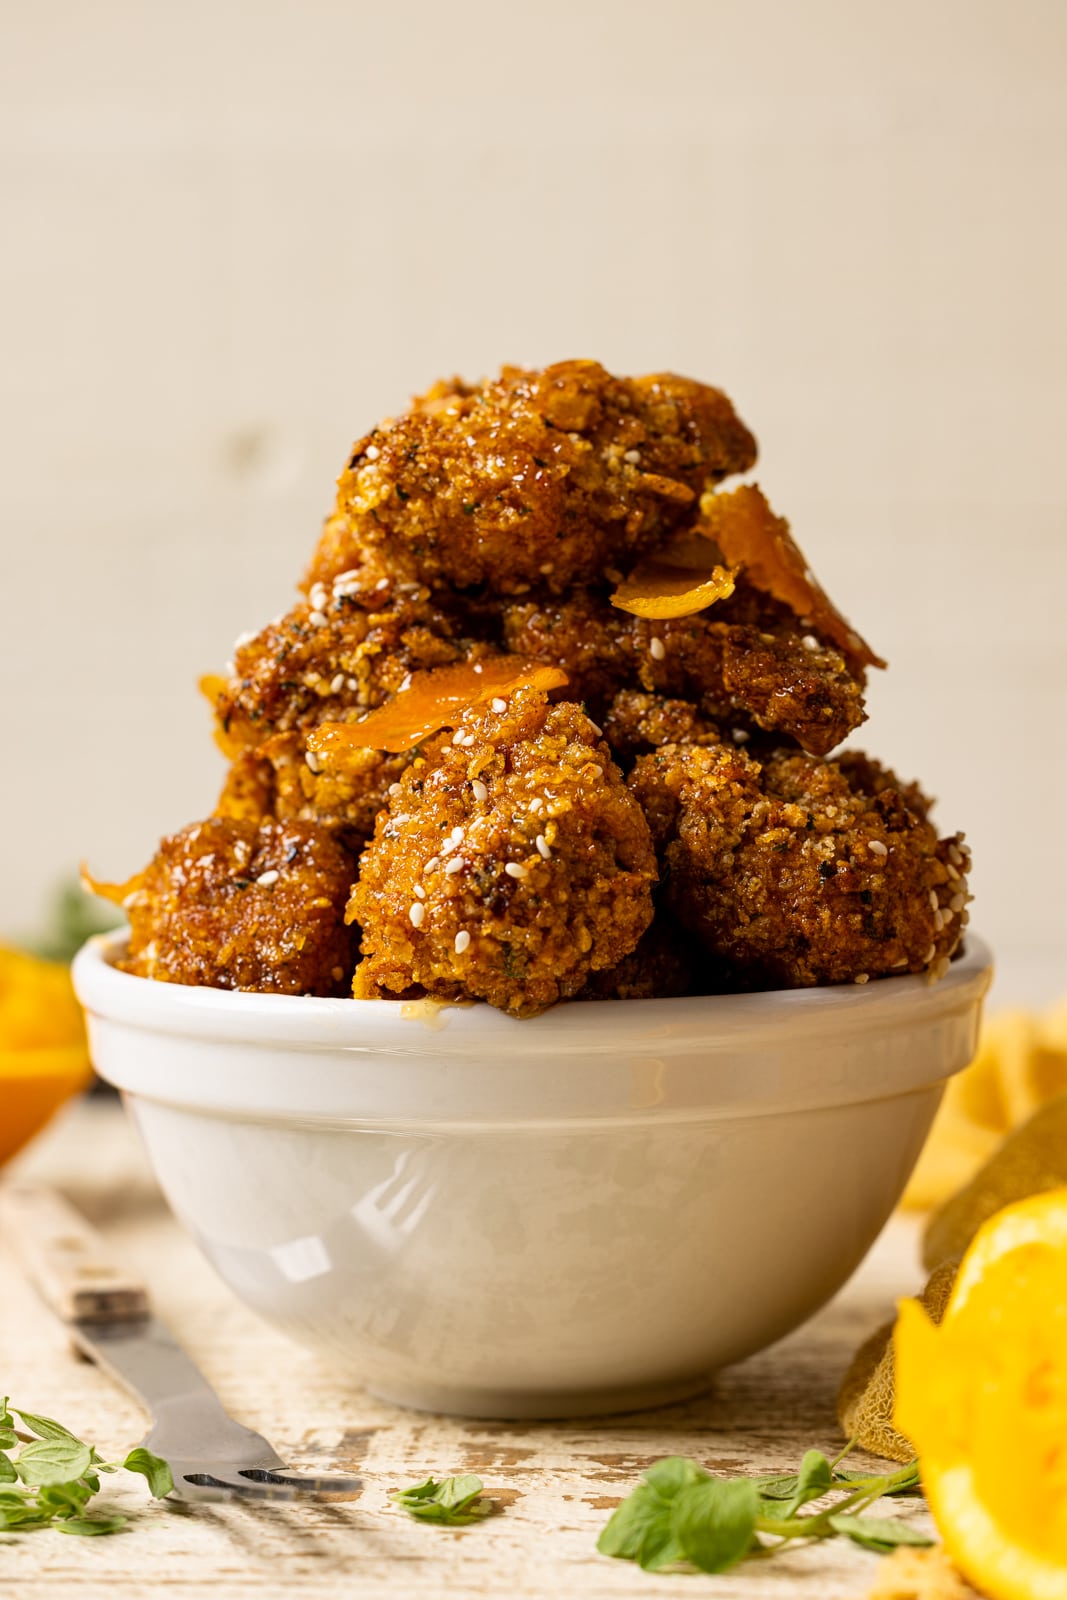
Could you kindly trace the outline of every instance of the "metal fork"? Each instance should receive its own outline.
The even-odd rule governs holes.
[[[55,1191],[39,1186],[17,1185],[0,1187],[0,1217],[29,1277],[49,1304],[68,1325],[76,1346],[132,1393],[152,1416],[153,1425],[142,1444],[168,1462],[174,1481],[173,1497],[187,1502],[239,1498],[288,1502],[303,1493],[351,1493],[361,1485],[354,1476],[293,1473],[265,1438],[230,1418],[211,1386],[152,1311],[146,1287],[112,1258],[101,1240],[81,1214]]]

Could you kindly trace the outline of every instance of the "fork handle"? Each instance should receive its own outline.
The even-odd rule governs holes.
[[[112,1256],[96,1231],[57,1191],[45,1186],[17,1183],[0,1186],[0,1223],[25,1272],[50,1306],[65,1322],[120,1323],[144,1319],[151,1311],[146,1285]]]

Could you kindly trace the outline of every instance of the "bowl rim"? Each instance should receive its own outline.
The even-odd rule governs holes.
[[[97,1071],[126,1093],[208,1114],[353,1125],[390,1120],[460,1125],[601,1117],[761,1115],[888,1098],[933,1087],[968,1063],[981,1002],[993,975],[989,950],[977,937],[940,982],[909,976],[831,988],[669,999],[562,1003],[537,1017],[519,1020],[486,1005],[446,1006],[429,1014],[395,1001],[308,998],[196,988],[132,976],[113,966],[124,936],[92,938],[74,960],[75,988],[86,1010]]]
[[[707,1043],[709,1026],[730,1034],[741,1028],[749,1039],[767,1029],[849,1033],[861,1017],[865,1027],[934,1018],[953,1009],[976,987],[984,995],[992,978],[992,954],[985,941],[968,933],[964,954],[953,962],[944,978],[932,984],[924,974],[879,978],[869,982],[688,997],[560,1002],[534,1017],[517,1018],[484,1003],[453,1003],[283,995],[176,984],[125,973],[114,964],[128,942],[122,930],[91,937],[73,959],[72,972],[77,996],[88,1012],[154,1031],[267,1045],[328,1046],[371,1043],[388,1033],[390,1051],[409,1049],[424,1054],[426,1030],[451,1036],[435,1041],[434,1054],[459,1053],[473,1040],[505,1039],[509,1052],[540,1054],[573,1030],[600,1030],[625,1020],[627,1034],[670,1028],[672,1037],[696,1024]],[[609,1052],[618,1048],[618,1032],[599,1048]]]

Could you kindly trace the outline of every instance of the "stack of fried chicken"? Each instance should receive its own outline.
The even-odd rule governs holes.
[[[943,976],[966,925],[968,853],[960,835],[939,840],[923,793],[860,753],[830,754],[863,720],[866,669],[884,665],[831,603],[756,485],[720,486],[754,466],[757,444],[723,392],[671,374],[616,379],[593,361],[568,361],[537,371],[506,367],[495,381],[439,384],[356,443],[294,607],[238,644],[225,677],[205,680],[230,770],[213,816],[165,840],[145,871],[112,892],[129,911],[128,972],[165,981],[295,994],[481,1001],[526,1016],[561,1000],[646,998],[873,980],[907,972]]]

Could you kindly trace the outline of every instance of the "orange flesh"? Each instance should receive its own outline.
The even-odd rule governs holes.
[[[144,876],[143,872],[136,873],[122,884],[107,883],[96,879],[90,872],[86,863],[82,862],[80,868],[80,877],[83,887],[89,892],[122,907],[128,896],[142,887]]]
[[[835,607],[812,574],[790,532],[787,521],[775,515],[761,490],[756,485],[743,485],[730,492],[708,492],[702,497],[700,530],[730,565],[743,567],[750,582],[784,604],[826,638],[830,639],[848,658],[864,666],[886,666]]]
[[[308,734],[307,749],[327,762],[355,749],[371,749],[393,753],[405,752],[442,729],[456,726],[468,709],[526,686],[545,691],[564,686],[569,678],[560,668],[519,661],[514,657],[496,657],[477,662],[443,666],[412,674],[410,681],[392,700],[355,723],[325,723]]]

